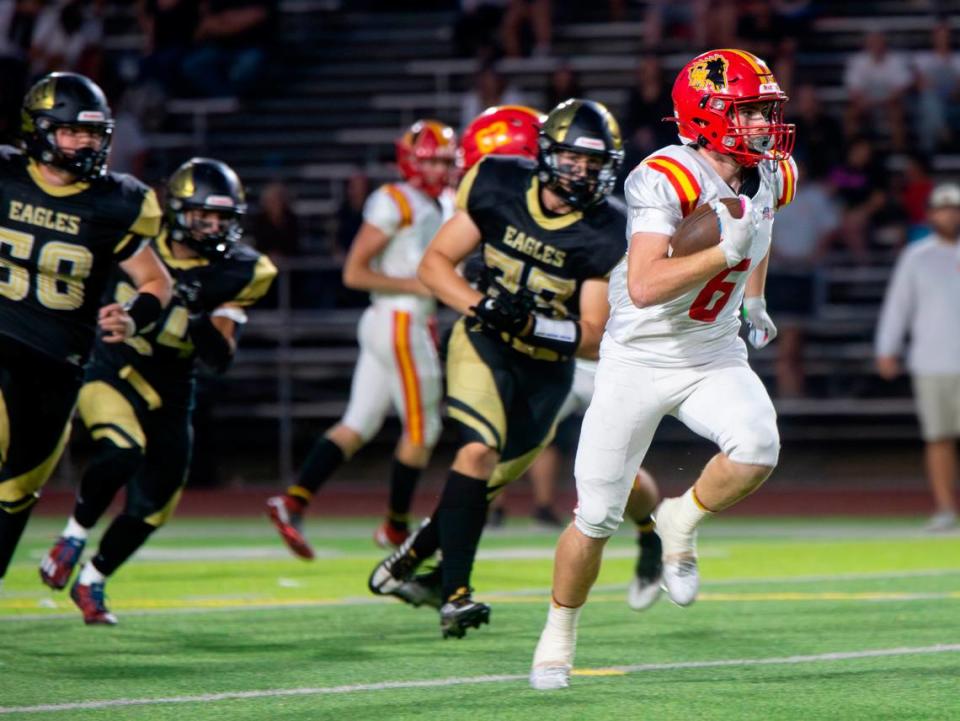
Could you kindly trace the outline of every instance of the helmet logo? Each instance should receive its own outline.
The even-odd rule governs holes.
[[[228,196],[216,195],[209,195],[206,200],[206,205],[217,207],[232,208],[235,206],[233,199]]]
[[[689,82],[691,87],[700,91],[722,92],[726,89],[728,62],[722,55],[710,55],[696,63],[689,69]]]
[[[585,137],[579,137],[573,142],[573,146],[602,152],[606,149],[606,145],[602,139]]]
[[[172,177],[169,182],[169,190],[172,195],[176,197],[185,198],[192,196],[196,192],[195,185],[193,178],[193,167],[189,165],[183,168]]]
[[[104,122],[106,119],[104,113],[100,111],[81,111],[77,116],[77,122]]]
[[[26,109],[35,111],[40,110],[48,110],[53,109],[55,102],[55,97],[56,79],[49,78],[44,82],[38,82],[30,91],[23,102]]]
[[[476,136],[476,142],[481,155],[485,155],[506,144],[511,141],[507,124],[505,121],[498,121],[493,123],[488,127],[477,131]]]

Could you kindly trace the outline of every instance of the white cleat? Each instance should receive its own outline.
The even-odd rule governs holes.
[[[946,510],[935,513],[924,527],[925,531],[931,533],[939,533],[949,531],[958,527],[958,517],[956,513],[952,511]]]
[[[696,527],[686,528],[676,518],[681,498],[669,498],[662,501],[655,513],[656,528],[662,542],[663,554],[662,586],[673,603],[682,607],[692,604],[696,599],[699,589],[699,578],[696,547],[697,535]]]
[[[538,666],[531,669],[529,680],[531,688],[541,691],[557,690],[569,687],[569,682],[571,670],[571,666],[566,664],[560,665],[550,665]]]
[[[627,598],[627,602],[630,608],[635,611],[644,611],[653,605],[660,597],[662,590],[662,574],[654,579],[645,579],[635,575],[628,588]]]

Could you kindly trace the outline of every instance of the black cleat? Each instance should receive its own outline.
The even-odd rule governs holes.
[[[419,607],[423,605],[439,610],[443,603],[442,586],[442,569],[438,566],[428,572],[415,575],[409,580],[402,583],[390,594],[415,607]]]
[[[489,624],[491,609],[487,604],[476,602],[472,599],[470,588],[462,588],[445,602],[440,609],[440,618],[441,634],[444,639],[451,637],[462,638],[468,628],[477,628],[484,624]]]
[[[393,595],[406,602],[411,603],[405,596],[397,593],[401,586],[412,581],[415,573],[422,561],[414,555],[411,549],[416,534],[408,537],[396,550],[377,565],[373,570],[368,580],[368,588],[374,595]]]

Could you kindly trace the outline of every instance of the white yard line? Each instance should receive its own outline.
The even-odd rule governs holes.
[[[526,681],[526,674],[494,675],[423,680],[397,681],[322,687],[271,689],[151,698],[125,698],[109,700],[13,707],[0,707],[0,714],[66,712],[124,707],[198,703],[202,704],[230,700],[359,693],[398,689],[437,688]],[[589,676],[598,675],[603,676],[693,669],[779,665],[791,665],[872,658],[960,652],[960,644],[938,644],[933,646],[893,648],[754,659],[728,659],[620,666],[607,669],[586,669],[574,671],[575,675]]]

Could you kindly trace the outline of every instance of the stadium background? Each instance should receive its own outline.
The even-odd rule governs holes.
[[[775,397],[784,441],[783,464],[765,490],[744,511],[785,509],[824,514],[858,508],[891,514],[927,512],[918,434],[907,377],[888,384],[872,373],[872,338],[882,293],[899,247],[922,232],[922,207],[932,179],[948,178],[960,169],[960,156],[949,138],[926,140],[921,90],[915,83],[901,95],[907,138],[899,142],[887,107],[853,120],[844,70],[864,45],[867,31],[877,31],[907,64],[932,47],[935,29],[960,2],[698,2],[520,3],[532,16],[501,26],[505,3],[285,1],[265,4],[271,17],[258,32],[237,38],[225,67],[247,49],[255,53],[255,69],[232,85],[190,54],[205,49],[184,26],[179,37],[150,12],[156,3],[80,2],[79,52],[34,47],[19,59],[8,28],[5,85],[41,69],[75,69],[90,73],[107,88],[119,116],[114,168],[137,171],[154,184],[191,154],[220,157],[237,169],[252,195],[248,240],[270,253],[283,271],[266,305],[254,313],[236,362],[227,377],[202,382],[191,489],[230,489],[213,504],[223,509],[256,511],[263,489],[288,481],[312,439],[343,411],[356,352],[355,326],[366,297],[343,288],[338,274],[366,192],[394,176],[392,143],[402,128],[419,117],[436,117],[462,130],[465,115],[497,98],[546,109],[570,93],[605,101],[622,124],[627,145],[624,175],[646,152],[671,139],[670,126],[659,123],[675,71],[695,52],[710,46],[747,47],[768,60],[792,99],[787,119],[798,124],[796,157],[804,166],[802,193],[813,187],[833,205],[837,220],[820,233],[824,251],[808,262],[772,262],[771,301],[780,326],[794,325],[794,333],[751,357]],[[380,506],[396,424],[392,420],[374,443],[336,477],[322,508],[337,511],[368,499],[371,512]],[[650,456],[650,465],[667,488],[688,481],[709,450],[668,418]],[[87,446],[78,431],[39,512],[62,512]],[[855,168],[846,161],[852,141],[869,144],[873,159]],[[526,483],[510,494],[513,513],[525,512]],[[559,508],[570,509],[572,483],[566,473]],[[444,444],[424,486],[438,480]],[[575,421],[560,435],[575,448]],[[275,224],[265,220],[264,205],[278,206]],[[957,137],[956,111],[944,120]],[[537,24],[537,12],[546,10],[549,28]],[[16,107],[4,111],[9,135]],[[195,508],[189,492],[180,512]]]

